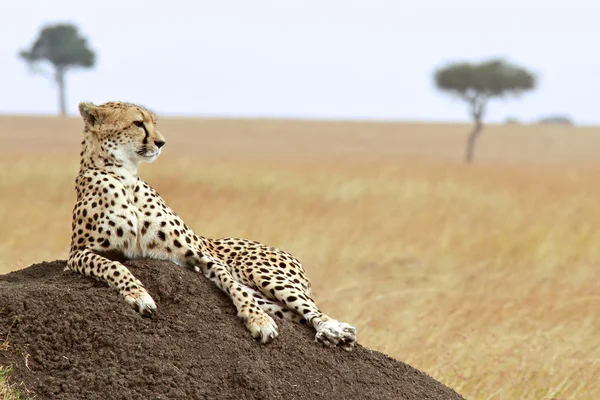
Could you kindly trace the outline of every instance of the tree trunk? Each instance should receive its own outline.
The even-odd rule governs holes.
[[[468,137],[466,150],[465,157],[465,162],[468,164],[472,163],[476,142],[480,135],[483,129],[483,116],[485,112],[486,105],[488,98],[484,95],[479,95],[481,96],[476,96],[470,99],[471,115],[475,125]]]
[[[65,68],[58,65],[55,72],[55,80],[58,87],[59,103],[59,112],[61,116],[66,116],[66,111],[65,88],[65,80],[64,82]]]
[[[475,120],[475,125],[468,137],[466,150],[465,157],[465,162],[469,164],[473,161],[474,150],[476,142],[480,135],[482,131],[483,125],[480,119]]]

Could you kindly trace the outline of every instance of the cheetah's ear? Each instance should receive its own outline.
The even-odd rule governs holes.
[[[97,106],[90,102],[80,102],[78,107],[80,114],[82,117],[87,128],[91,128],[95,126],[99,121],[100,114]]]

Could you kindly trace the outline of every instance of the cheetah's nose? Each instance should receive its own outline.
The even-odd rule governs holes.
[[[164,140],[155,140],[154,142],[157,147],[160,148],[166,143]]]

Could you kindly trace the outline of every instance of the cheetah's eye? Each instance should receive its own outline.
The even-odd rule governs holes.
[[[138,127],[143,128],[144,128],[144,124],[143,121],[134,121],[133,124]]]

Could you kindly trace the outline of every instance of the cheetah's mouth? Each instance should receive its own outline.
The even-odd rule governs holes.
[[[160,149],[159,149],[155,151],[149,151],[148,149],[144,148],[141,149],[137,151],[137,153],[140,156],[144,158],[149,158],[147,159],[156,158],[159,154],[160,156]]]

